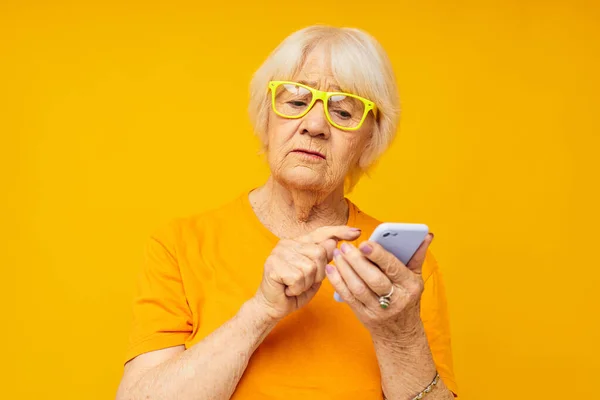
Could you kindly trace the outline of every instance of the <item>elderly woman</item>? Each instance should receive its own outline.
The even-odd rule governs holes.
[[[178,220],[151,236],[134,306],[134,320],[124,373],[117,399],[421,399],[450,399],[456,393],[444,290],[437,264],[428,249],[434,235],[429,234],[407,266],[377,244],[366,240],[379,223],[343,196],[391,143],[398,125],[399,101],[392,68],[384,51],[374,39],[360,30],[315,26],[293,33],[278,46],[256,73],[251,83],[250,115],[265,151],[272,174],[265,184],[217,210]],[[391,293],[389,308],[380,307],[379,298]],[[334,301],[336,291],[345,302]]]

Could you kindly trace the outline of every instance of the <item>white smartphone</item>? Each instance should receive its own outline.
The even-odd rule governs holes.
[[[374,230],[369,240],[377,242],[385,249],[396,256],[402,263],[406,265],[420,246],[429,232],[428,226],[424,224],[396,223],[382,223]],[[339,302],[343,302],[337,291],[334,295],[334,299]]]

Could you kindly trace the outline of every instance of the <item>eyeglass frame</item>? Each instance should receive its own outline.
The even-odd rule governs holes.
[[[319,90],[298,82],[286,81],[269,81],[268,87],[271,92],[272,102],[272,108],[275,113],[280,116],[289,119],[298,119],[304,117],[313,107],[317,100],[322,100],[324,107],[324,113],[329,123],[336,128],[347,131],[355,131],[361,128],[369,112],[373,111],[374,117],[377,117],[377,107],[374,102],[363,97],[349,93],[341,92],[328,92]],[[341,95],[351,97],[359,100],[363,102],[365,109],[362,118],[356,127],[344,127],[334,122],[331,118],[328,109],[328,100],[334,95]],[[312,95],[311,103],[308,106],[305,111],[304,111],[298,115],[292,116],[283,114],[278,111],[275,104],[276,92],[276,88],[283,84],[290,84],[304,88],[310,91]]]

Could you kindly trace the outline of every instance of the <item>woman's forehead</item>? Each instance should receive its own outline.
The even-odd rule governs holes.
[[[305,63],[293,77],[293,81],[309,86],[316,89],[330,91],[337,91],[341,90],[341,86],[333,74],[330,66],[319,64]]]
[[[330,60],[332,58],[323,50],[318,48],[311,51],[307,56],[305,60],[293,78],[294,81],[317,89],[331,91],[337,91],[341,90],[341,86],[335,77],[333,73]]]

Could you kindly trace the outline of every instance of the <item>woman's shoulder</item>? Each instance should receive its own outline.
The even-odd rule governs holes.
[[[241,196],[229,200],[219,206],[210,208],[206,210],[184,216],[171,218],[171,219],[154,230],[153,236],[171,241],[178,242],[185,241],[191,238],[197,239],[203,236],[208,232],[214,233],[223,227],[236,224],[243,217],[244,211]]]

